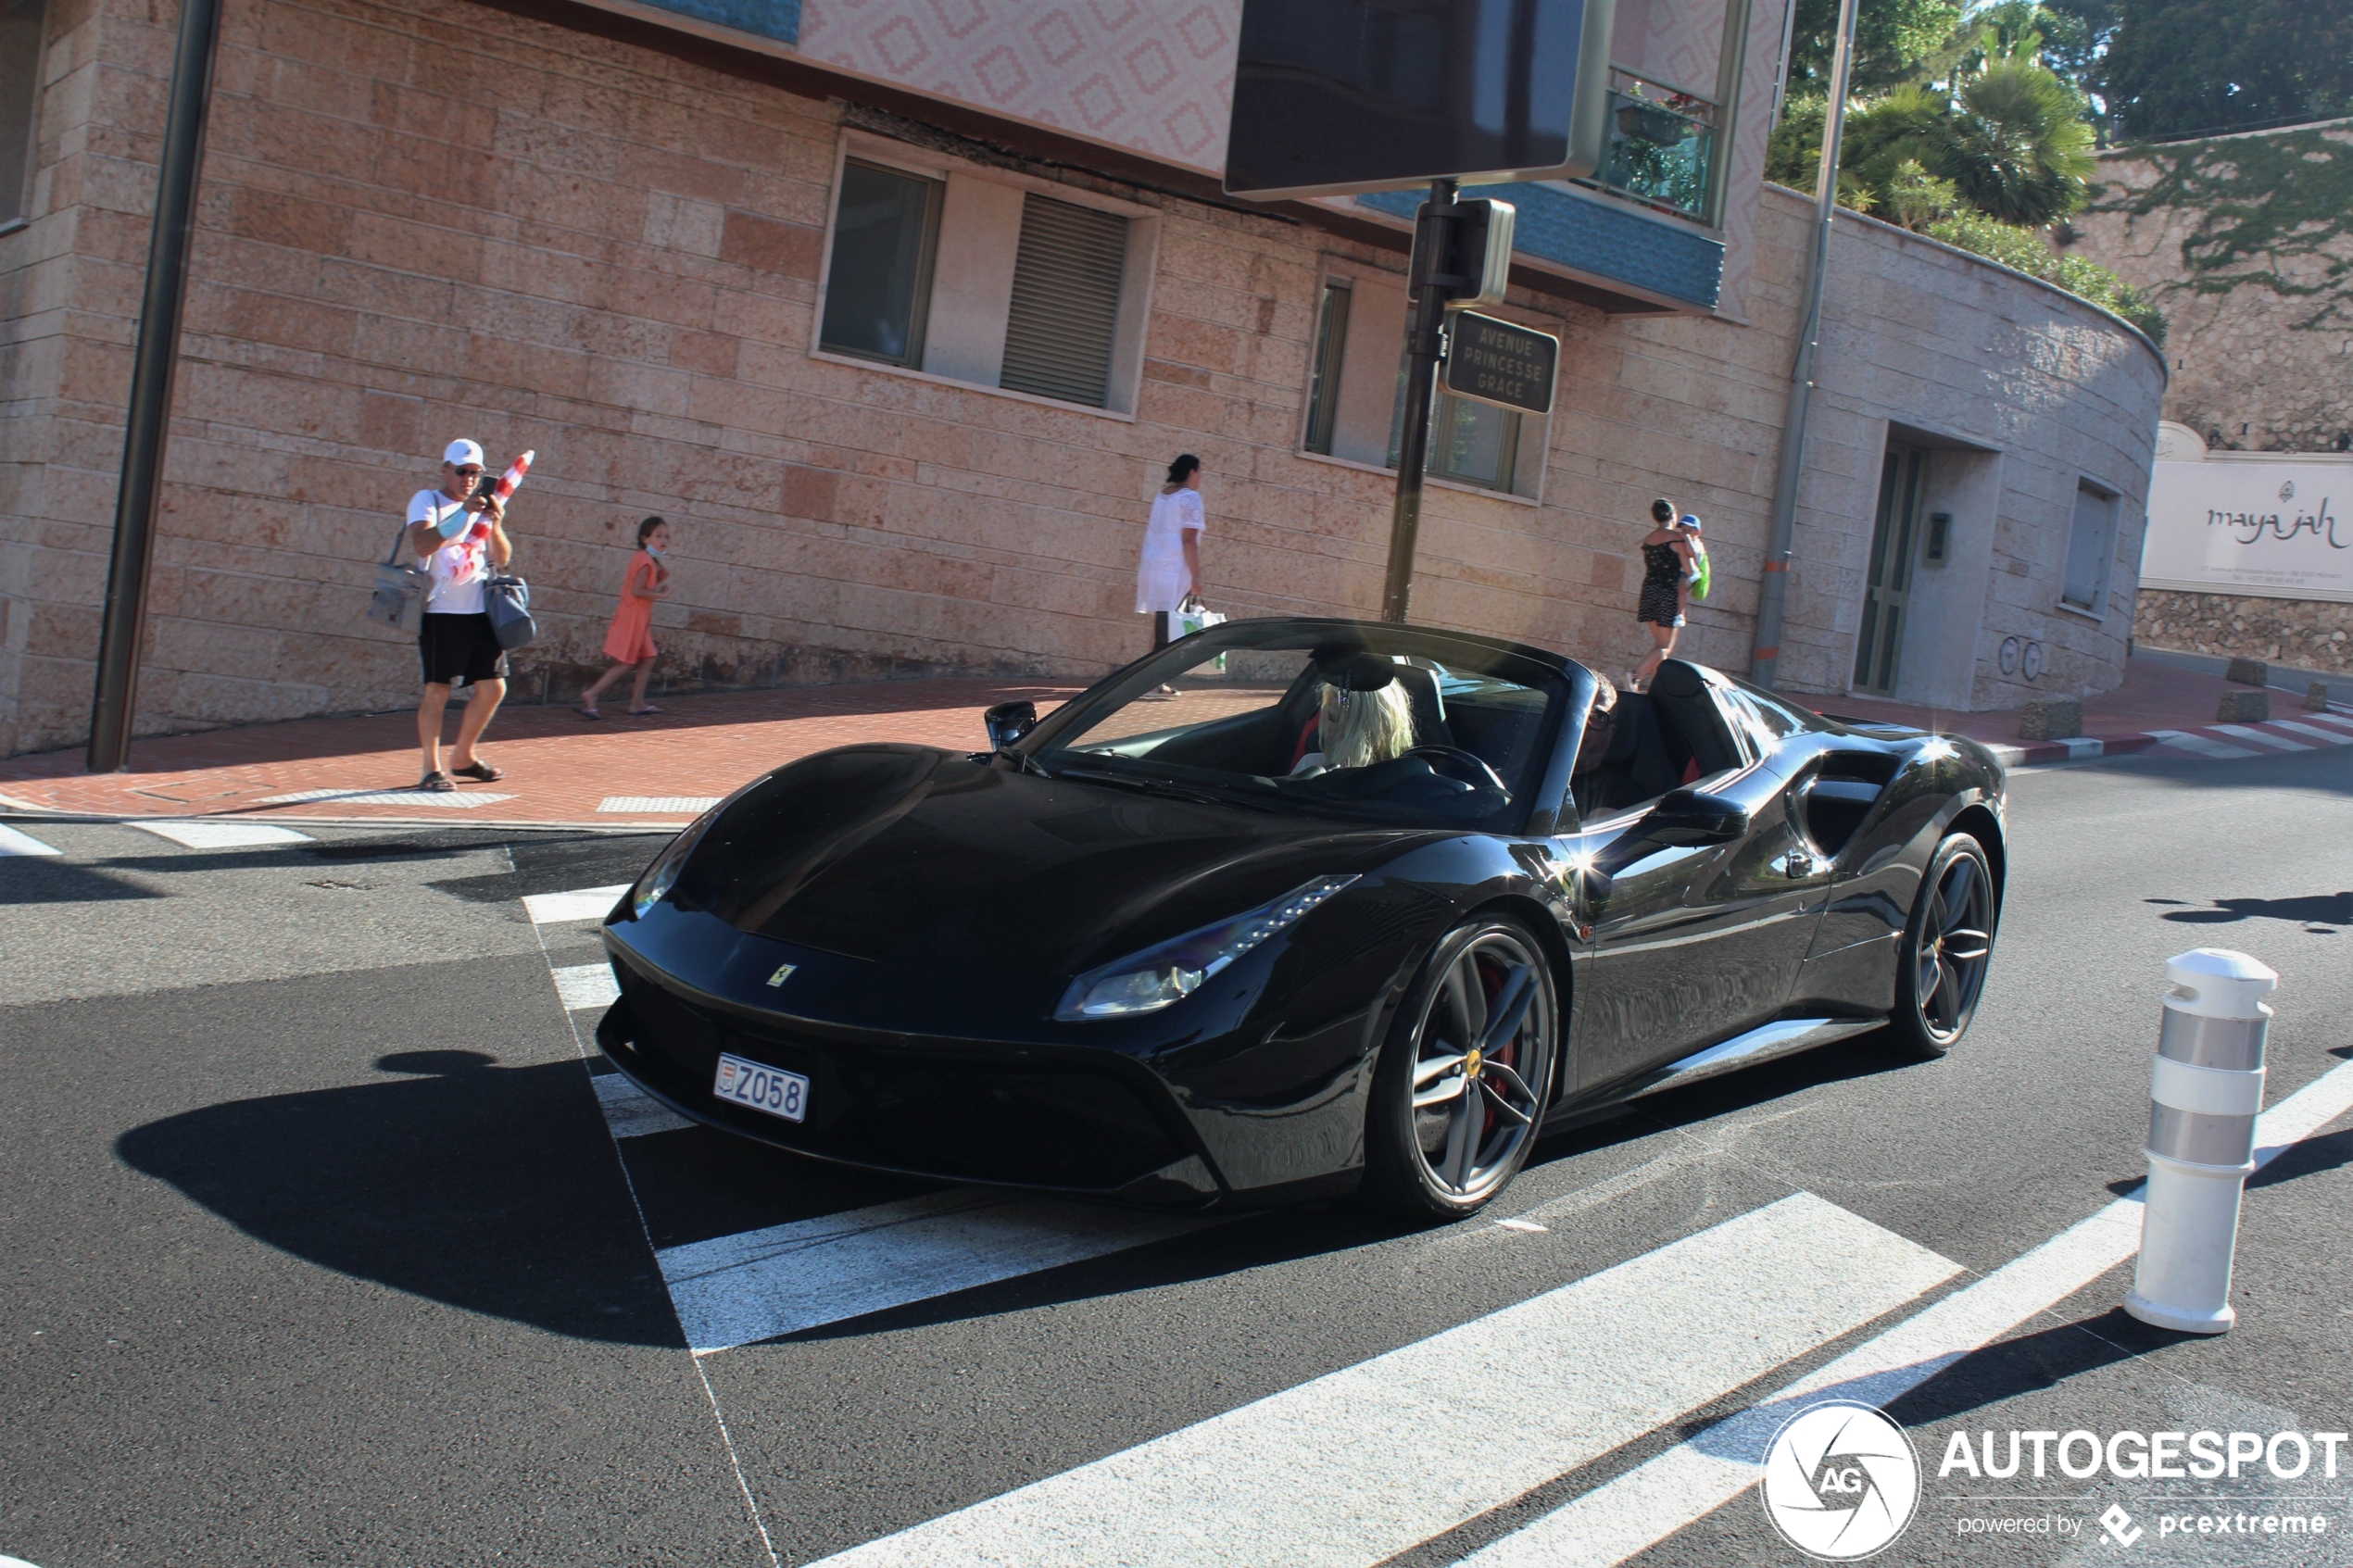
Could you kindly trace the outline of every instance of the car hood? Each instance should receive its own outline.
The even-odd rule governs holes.
[[[1101,784],[1038,777],[927,747],[877,744],[826,752],[778,771],[736,801],[699,843],[678,885],[676,902],[712,912],[744,933],[936,979],[950,972],[1067,975],[1277,897],[1314,876],[1364,869],[1422,834],[1340,825],[1295,815],[1149,796]]]

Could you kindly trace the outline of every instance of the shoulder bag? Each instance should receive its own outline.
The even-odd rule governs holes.
[[[366,618],[392,626],[411,636],[420,633],[431,581],[431,571],[401,560],[407,546],[408,525],[404,523],[387,559],[375,565],[373,592]]]
[[[484,584],[484,604],[497,641],[503,651],[527,646],[536,636],[535,622],[530,612],[530,587],[521,576],[490,568]]]

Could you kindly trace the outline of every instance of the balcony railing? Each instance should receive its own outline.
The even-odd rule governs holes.
[[[1610,116],[1606,154],[1595,178],[1597,183],[1659,208],[1704,222],[1710,220],[1709,204],[1718,139],[1718,107],[1705,99],[1614,67],[1611,73]]]

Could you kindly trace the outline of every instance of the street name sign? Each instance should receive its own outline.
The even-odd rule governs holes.
[[[1545,415],[1551,411],[1557,371],[1559,341],[1554,336],[1472,311],[1460,311],[1452,318],[1451,341],[1444,367],[1444,385],[1450,394],[1531,414]]]

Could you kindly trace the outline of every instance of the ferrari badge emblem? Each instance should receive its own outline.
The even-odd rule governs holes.
[[[781,987],[796,971],[797,965],[790,963],[786,963],[779,966],[765,983],[769,988]]]

